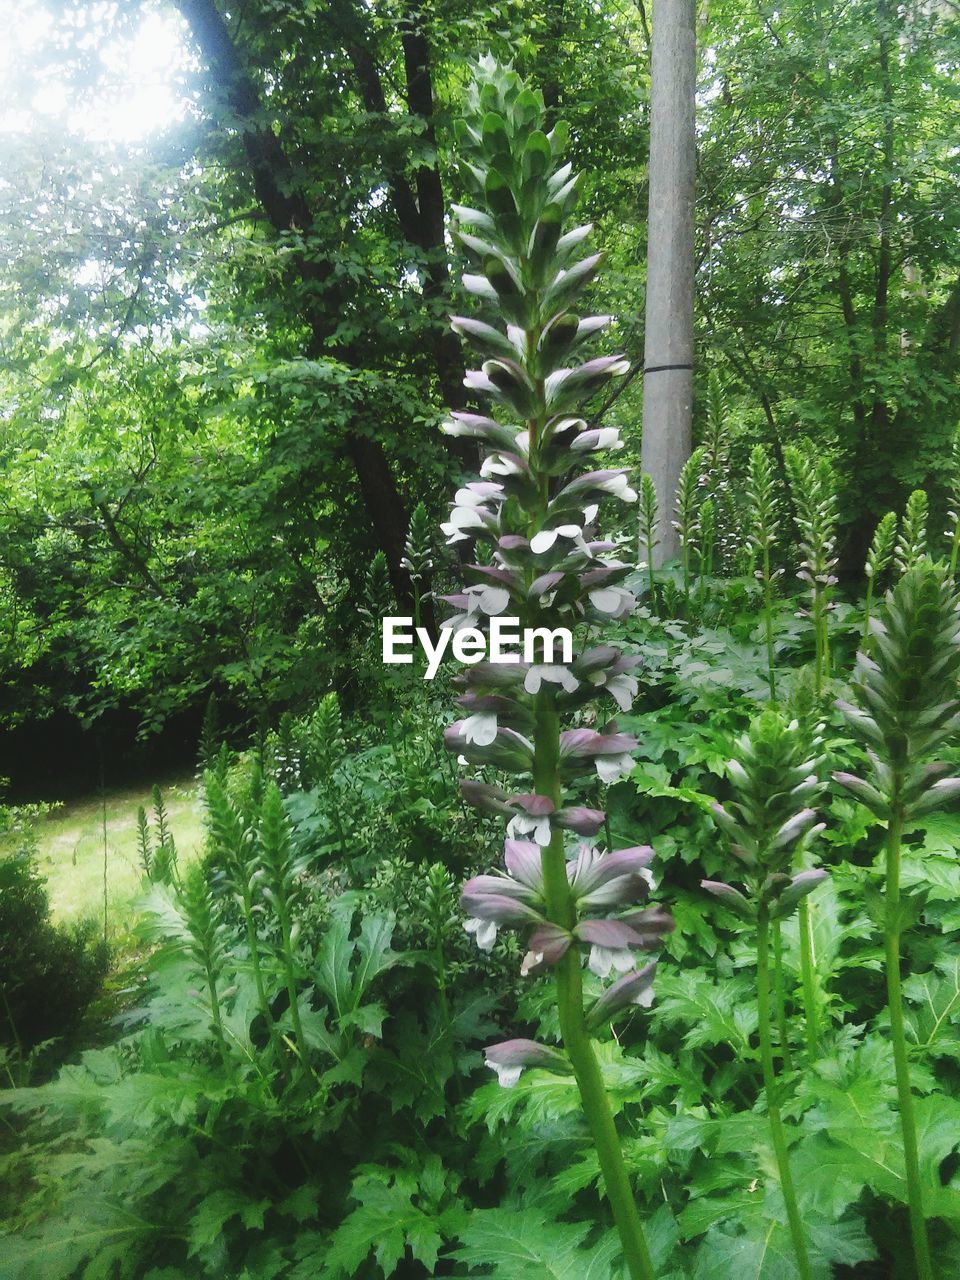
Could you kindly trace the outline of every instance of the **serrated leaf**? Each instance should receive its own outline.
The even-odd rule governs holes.
[[[944,958],[936,969],[920,974],[911,974],[903,983],[904,998],[913,1006],[908,1015],[909,1027],[920,1050],[938,1055],[960,1057],[960,1040],[953,1026],[960,1021],[960,955]]]
[[[507,1277],[521,1277],[525,1280],[613,1280],[612,1263],[619,1251],[619,1242],[609,1237],[598,1247],[587,1249],[584,1243],[590,1231],[589,1224],[568,1224],[548,1221],[543,1214],[534,1209],[512,1210],[498,1208],[471,1212],[467,1226],[460,1233],[460,1246],[452,1255],[472,1268],[481,1268],[475,1273]]]
[[[187,1229],[188,1255],[192,1257],[218,1240],[222,1233],[224,1224],[237,1215],[246,1228],[261,1228],[271,1202],[267,1200],[252,1200],[234,1188],[221,1188],[206,1196],[192,1216]]]
[[[331,1237],[329,1250],[326,1254],[324,1275],[333,1280],[337,1277],[353,1277],[372,1252],[385,1277],[390,1277],[407,1251],[432,1274],[440,1250],[459,1228],[464,1213],[457,1203],[442,1211],[430,1203],[431,1195],[427,1193],[428,1211],[415,1202],[422,1192],[413,1175],[405,1170],[392,1170],[369,1166],[354,1180],[350,1196],[360,1203],[343,1221]]]

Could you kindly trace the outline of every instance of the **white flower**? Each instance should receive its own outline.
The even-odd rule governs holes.
[[[582,531],[581,527],[573,524],[566,524],[550,530],[542,530],[531,539],[530,546],[534,554],[541,554],[551,548],[559,536],[572,539],[581,537]]]
[[[573,452],[587,452],[622,449],[625,445],[619,434],[619,428],[605,427],[586,432],[572,441],[570,447]]]
[[[470,528],[481,528],[485,525],[481,513],[486,514],[485,510],[480,503],[469,505],[463,503],[452,508],[450,516],[450,524],[459,529]]]
[[[652,984],[641,991],[632,999],[631,1003],[643,1008],[650,1008],[654,1002],[655,994]]]
[[[635,764],[629,752],[621,755],[600,755],[595,758],[595,767],[599,779],[606,784],[612,784],[618,781],[620,777],[627,777],[632,771]]]
[[[535,968],[542,963],[544,957],[542,952],[531,951],[526,952],[523,958],[520,971],[521,976],[526,977]]]
[[[621,711],[628,713],[637,694],[639,685],[636,677],[626,673],[620,673],[608,679],[605,683],[605,687],[614,699]]]
[[[593,684],[608,691],[615,700],[620,710],[625,712],[629,711],[637,694],[639,686],[638,678],[626,672],[621,672],[610,675],[607,671],[600,670],[589,674],[587,678]]]
[[[535,664],[530,667],[525,676],[524,683],[524,688],[527,693],[532,694],[539,692],[542,682],[560,684],[567,693],[574,693],[579,687],[579,682],[569,669],[561,665],[551,664]]]
[[[629,486],[626,474],[621,474],[604,481],[601,486],[607,493],[627,503],[631,503],[637,500],[637,492]]]
[[[447,545],[451,545],[460,541],[468,540],[468,535],[460,531],[451,522],[442,522],[440,526],[441,532],[445,535]]]
[[[486,615],[491,616],[500,615],[510,604],[510,593],[505,587],[490,585],[478,588],[475,593],[475,597],[480,610]]]
[[[497,924],[493,921],[476,918],[467,918],[462,925],[467,934],[473,934],[480,951],[491,952],[497,937]]]
[[[495,475],[507,476],[519,474],[521,469],[516,462],[501,454],[490,454],[484,460],[480,469],[480,475],[485,478]]]
[[[523,1069],[522,1065],[511,1065],[509,1066],[487,1060],[486,1065],[491,1069],[496,1072],[500,1086],[507,1088],[513,1087],[518,1081]]]
[[[515,815],[509,822],[507,826],[507,836],[512,839],[523,838],[531,836],[536,844],[541,847],[545,847],[550,843],[551,835],[551,829],[549,815],[535,816],[520,812]]]
[[[598,504],[593,504],[583,509],[584,525],[591,525],[596,518],[599,510]]]
[[[468,717],[463,724],[464,736],[467,742],[482,746],[490,745],[496,740],[498,725],[496,714],[492,712],[480,712]]]
[[[620,616],[631,610],[635,603],[633,595],[625,589],[617,586],[596,588],[588,593],[590,601],[599,612],[614,617]]]
[[[609,948],[593,945],[590,951],[588,966],[591,972],[601,978],[605,978],[613,968],[620,975],[629,971],[634,967],[634,957],[629,948]]]

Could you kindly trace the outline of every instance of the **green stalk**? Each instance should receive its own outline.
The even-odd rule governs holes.
[[[801,1280],[813,1280],[805,1238],[789,1164],[789,1156],[778,1100],[771,1031],[769,945],[769,913],[764,905],[759,912],[757,927],[757,980],[760,1047],[764,1084],[771,1134],[796,1262]]]
[[[792,1071],[793,1067],[791,1050],[790,1049],[786,1013],[781,922],[777,920],[772,923],[774,997],[782,1063],[785,1070]]]
[[[869,627],[872,609],[873,585],[873,575],[868,577],[864,614],[864,618],[861,646],[865,653],[869,634]]]
[[[596,1148],[607,1196],[620,1237],[631,1280],[655,1280],[655,1273],[642,1228],[605,1087],[584,1018],[580,956],[576,946],[571,946],[556,969],[556,985],[561,1036],[578,1084],[583,1110]],[[541,690],[535,701],[534,791],[560,804],[559,755],[559,721],[551,692]],[[567,878],[562,832],[554,831],[549,845],[541,851],[548,919],[569,930],[576,924],[576,909]]]
[[[204,960],[204,964],[211,1005],[211,1011],[214,1030],[224,1068],[228,1071],[229,1065],[228,1053],[224,1034],[217,986],[212,964],[208,953]]]
[[[257,994],[258,1005],[266,1026],[271,1043],[275,1043],[275,1024],[265,990],[260,960],[259,941],[256,930],[251,897],[245,867],[241,866],[237,873],[241,880],[241,901],[249,950]]]
[[[911,1235],[916,1268],[916,1280],[934,1280],[923,1207],[915,1120],[905,1033],[900,968],[900,867],[904,808],[901,798],[902,774],[894,777],[894,796],[886,852],[885,917],[885,961],[888,1002],[904,1152]]]
[[[462,1083],[458,1067],[454,1037],[447,990],[445,959],[442,934],[438,928],[434,946],[437,971],[437,988],[442,1027],[449,1056],[456,1100],[462,1102]]]
[[[799,905],[798,915],[801,973],[805,1026],[805,1035],[808,1057],[811,1062],[819,1055],[819,1016],[817,1004],[817,987],[814,938],[810,905],[804,898]]]
[[[298,1002],[295,977],[295,969],[291,938],[291,927],[286,904],[279,893],[276,898],[276,909],[281,931],[281,943],[286,987],[290,1004],[290,1012],[298,1050],[305,1065],[307,1048],[304,1036]]]
[[[815,691],[818,699],[822,693],[824,673],[824,660],[823,633],[821,623],[821,589],[818,584],[814,586],[813,609],[815,648]]]
[[[777,700],[773,635],[772,610],[772,587],[770,573],[770,556],[769,545],[765,543],[763,551],[764,597],[764,616],[768,671],[768,680],[771,703]]]

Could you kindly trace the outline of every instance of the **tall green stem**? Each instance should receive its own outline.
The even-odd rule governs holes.
[[[766,907],[761,907],[757,927],[757,977],[759,1032],[762,1067],[769,1122],[792,1243],[801,1280],[813,1280],[805,1239],[789,1164],[789,1155],[778,1100],[771,1030],[769,945],[769,917]]]
[[[296,983],[296,972],[291,934],[291,926],[288,911],[280,893],[277,897],[277,912],[281,935],[281,953],[284,970],[286,986],[290,1003],[290,1013],[298,1051],[305,1065],[307,1050],[299,1007]]]
[[[799,904],[798,917],[802,989],[803,996],[806,1044],[809,1060],[813,1061],[819,1053],[819,1013],[818,1009],[815,947],[811,909],[809,902],[805,899]]]
[[[783,962],[782,932],[779,920],[772,923],[771,933],[773,946],[773,974],[776,1017],[780,1043],[780,1054],[784,1069],[792,1072],[793,1066],[787,1026]]]
[[[772,604],[772,588],[770,572],[770,554],[769,545],[765,545],[763,551],[764,597],[764,617],[768,670],[768,681],[771,702],[775,702],[777,697],[773,637]]]
[[[243,887],[241,891],[242,901],[242,909],[256,990],[258,1006],[272,1045],[276,1043],[276,1029],[266,992],[261,966],[259,943],[253,911],[252,898],[248,887]],[[239,864],[238,877],[245,886],[248,881],[248,869],[238,857]]]
[[[814,677],[815,691],[818,699],[822,693],[825,667],[824,638],[821,613],[821,602],[822,590],[818,584],[814,586],[813,601],[813,612],[815,647],[815,673]]]
[[[438,928],[434,942],[434,952],[437,974],[437,985],[438,999],[444,1038],[449,1057],[456,1100],[462,1102],[462,1083],[458,1066],[452,1019],[450,1011],[447,988],[445,957],[442,931]]]
[[[915,1120],[905,1033],[900,968],[900,867],[904,808],[901,798],[902,776],[895,774],[892,816],[889,824],[886,857],[885,918],[885,952],[887,992],[904,1153],[912,1243],[916,1267],[916,1280],[933,1280],[934,1276],[930,1255],[923,1207]]]
[[[655,1280],[655,1273],[640,1221],[604,1083],[584,1019],[580,957],[576,947],[571,947],[555,970],[561,1035],[579,1087],[583,1109],[596,1148],[607,1196],[621,1240],[631,1280]],[[542,690],[536,698],[534,786],[536,793],[560,803],[559,754],[559,722],[552,695]],[[562,832],[556,831],[541,853],[547,913],[551,921],[569,930],[576,922],[576,909],[567,878]]]
[[[869,636],[869,628],[872,610],[873,584],[873,577],[872,575],[867,578],[867,585],[862,636],[861,647],[865,652]]]
[[[225,1070],[229,1070],[229,1058],[223,1028],[218,989],[212,961],[208,954],[205,958],[204,964],[211,1006],[212,1023],[223,1065]]]

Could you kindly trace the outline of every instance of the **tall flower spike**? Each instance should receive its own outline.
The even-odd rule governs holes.
[[[867,581],[867,587],[862,638],[864,646],[869,638],[873,598],[878,581],[892,561],[897,532],[897,518],[895,512],[888,512],[881,518],[876,528],[867,554],[864,571]]]
[[[753,919],[763,908],[773,920],[790,915],[801,898],[794,892],[784,895],[795,883],[797,860],[823,825],[816,825],[815,805],[823,788],[816,774],[822,758],[817,754],[818,742],[811,749],[794,720],[788,723],[778,711],[770,709],[753,719],[748,731],[736,741],[734,758],[727,765],[737,799],[712,806],[715,820],[728,839],[732,855],[738,860]],[[817,873],[817,878],[799,881],[805,892],[811,892],[827,873]],[[714,882],[703,882],[708,891],[725,900],[733,901]]]
[[[913,1250],[918,1280],[933,1280],[927,1237],[902,1000],[900,938],[904,925],[900,881],[902,833],[908,819],[937,808],[960,795],[960,778],[946,776],[952,767],[929,758],[960,730],[960,701],[956,696],[960,671],[960,600],[943,568],[921,559],[887,596],[883,610],[872,626],[873,658],[858,652],[852,684],[858,703],[836,703],[852,735],[864,745],[872,767],[870,780],[840,771],[833,778],[887,823],[883,925],[887,991],[904,1149]]]
[[[804,1280],[812,1278],[805,1233],[796,1198],[779,1101],[773,1050],[770,969],[772,940],[775,966],[779,955],[777,923],[788,915],[826,878],[826,871],[811,869],[797,870],[799,859],[822,824],[815,824],[814,804],[821,789],[816,773],[820,758],[796,721],[787,722],[777,710],[769,709],[753,720],[747,733],[737,740],[735,757],[727,765],[737,800],[713,807],[715,818],[729,839],[731,851],[743,867],[744,892],[722,882],[702,881],[702,886],[742,921],[756,926],[758,1023],[762,1066],[770,1129],[798,1272]],[[790,1061],[780,975],[777,967],[773,978],[783,1061]],[[814,1013],[810,972],[810,956],[802,957],[808,1026]]]
[[[646,562],[649,588],[650,609],[655,611],[656,605],[654,559],[655,549],[661,541],[657,535],[658,517],[658,505],[654,481],[649,474],[645,473],[641,476],[640,499],[640,542]]]
[[[787,447],[783,452],[797,524],[800,533],[803,561],[797,576],[810,587],[811,608],[808,614],[814,625],[816,689],[819,696],[830,669],[829,629],[828,625],[831,589],[837,582],[834,572],[837,562],[835,552],[838,515],[835,479],[829,463],[826,459],[815,460],[795,447]]]
[[[567,133],[562,123],[547,133],[543,100],[512,71],[485,57],[468,95],[468,114],[458,127],[465,182],[475,202],[455,208],[455,240],[475,265],[462,281],[489,315],[453,318],[453,329],[479,354],[481,366],[467,374],[466,386],[490,405],[488,412],[453,413],[444,430],[481,442],[481,479],[459,489],[444,529],[450,542],[478,541],[489,549],[488,559],[467,568],[470,583],[451,599],[458,613],[444,625],[483,628],[491,616],[516,616],[523,628],[596,627],[632,612],[636,601],[623,584],[632,567],[595,529],[600,506],[612,499],[632,504],[637,496],[624,470],[603,467],[594,456],[620,448],[617,429],[591,427],[587,412],[593,396],[629,368],[620,355],[589,356],[586,347],[610,322],[609,316],[581,317],[576,304],[600,267],[600,256],[583,251],[589,226],[565,227],[580,181],[562,157]],[[631,1277],[651,1280],[654,1274],[589,1031],[634,1005],[650,1003],[653,971],[649,962],[633,971],[637,954],[654,950],[672,923],[665,912],[645,905],[650,889],[649,850],[602,851],[587,843],[568,856],[566,832],[595,833],[603,827],[603,813],[563,804],[562,779],[593,773],[609,783],[631,770],[634,739],[618,732],[610,711],[628,710],[638,687],[634,660],[601,643],[564,661],[544,655],[541,661],[508,665],[478,661],[457,677],[465,718],[448,728],[445,745],[472,763],[491,766],[527,780],[517,794],[468,779],[462,790],[469,802],[509,820],[504,873],[475,877],[463,888],[468,924],[481,946],[492,946],[499,927],[520,928],[528,937],[522,972],[554,974],[563,1049],[516,1041],[488,1049],[486,1057],[504,1084],[514,1083],[524,1066],[574,1071]],[[582,965],[587,959],[596,973],[615,969],[619,979],[584,1009]],[[583,722],[585,710],[599,702],[596,726]],[[562,728],[576,714],[577,727]]]
[[[676,495],[676,517],[672,522],[679,535],[685,600],[689,605],[691,560],[696,545],[699,529],[698,522],[700,503],[704,495],[701,483],[705,452],[702,447],[692,452],[681,470]]]
[[[902,524],[894,556],[897,570],[901,575],[906,573],[924,558],[927,548],[928,499],[924,490],[918,489],[911,492],[907,500]]]
[[[782,571],[772,569],[771,559],[779,528],[773,471],[768,457],[761,445],[755,445],[749,457],[746,490],[747,495],[748,541],[751,552],[760,556],[760,568],[754,571],[762,585],[764,605],[764,629],[767,657],[770,700],[775,702],[777,695],[773,626],[773,598],[775,581]]]

